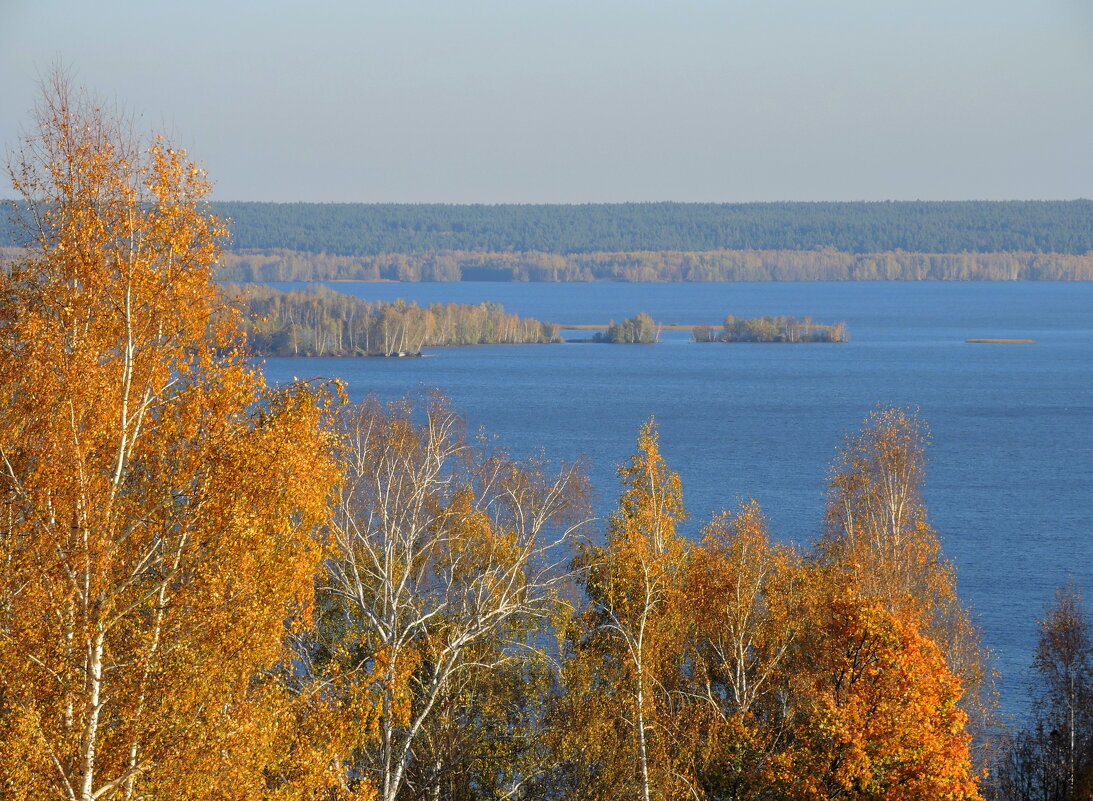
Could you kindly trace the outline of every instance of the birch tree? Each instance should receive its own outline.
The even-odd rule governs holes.
[[[685,545],[675,529],[685,515],[679,476],[668,468],[660,453],[658,431],[651,420],[640,429],[636,454],[618,471],[624,488],[617,513],[610,520],[606,546],[585,552],[587,604],[570,636],[570,657],[565,666],[566,697],[563,703],[561,749],[570,761],[576,798],[632,797],[647,800],[674,797],[688,781],[675,767],[673,690],[679,678],[684,630],[681,587]]]
[[[994,797],[1015,801],[1072,801],[1089,798],[1093,792],[1093,638],[1079,588],[1070,583],[1059,588],[1039,623],[1039,638],[1033,660],[1034,682],[1032,686],[1033,712],[1029,724],[1010,735],[993,771]]]
[[[330,533],[325,578],[321,586],[322,620],[310,668],[318,674],[338,673],[345,696],[371,699],[362,708],[376,711],[358,722],[373,729],[374,740],[360,750],[350,772],[373,781],[382,799],[438,797],[447,768],[433,736],[451,719],[467,685],[488,686],[489,677],[528,662],[542,645],[538,632],[553,611],[556,593],[567,573],[570,540],[581,524],[587,488],[579,470],[571,466],[552,476],[540,462],[518,462],[466,443],[462,421],[443,398],[434,396],[419,416],[408,402],[385,406],[374,399],[343,411],[337,422],[346,474]],[[506,794],[517,797],[521,779],[514,776]]]
[[[764,796],[772,764],[791,741],[791,707],[788,697],[788,664],[802,630],[800,585],[804,582],[801,561],[790,547],[772,545],[760,507],[754,501],[740,507],[734,515],[720,514],[705,528],[701,544],[693,549],[685,569],[686,608],[694,621],[688,660],[691,664],[684,691],[695,760],[695,780],[710,798],[744,799]]]
[[[847,439],[837,453],[829,482],[825,532],[818,546],[818,560],[825,565],[842,573],[864,597],[876,599],[897,617],[911,616],[921,621],[928,636],[937,643],[950,669],[959,677],[963,685],[962,704],[981,745],[992,726],[996,698],[988,654],[981,645],[979,633],[957,594],[954,566],[943,557],[939,536],[930,524],[924,497],[926,450],[930,438],[925,423],[914,413],[898,409],[878,409],[867,418],[861,430]]]
[[[1090,793],[1093,775],[1093,638],[1090,633],[1090,623],[1083,607],[1081,594],[1076,585],[1071,583],[1057,589],[1054,603],[1047,608],[1039,626],[1040,634],[1032,666],[1042,681],[1041,695],[1036,705],[1038,714],[1052,735],[1056,749],[1062,756],[1057,773],[1064,791],[1060,796],[1068,799],[1080,797],[1080,792]]]
[[[255,798],[264,788],[263,765],[275,746],[278,710],[288,701],[268,673],[285,655],[285,624],[306,618],[318,556],[311,537],[334,477],[312,392],[267,393],[241,354],[236,316],[220,304],[209,274],[224,227],[202,205],[210,183],[184,153],[158,138],[141,148],[126,127],[56,71],[45,86],[31,132],[9,169],[27,227],[30,252],[0,276],[0,565],[0,786],[5,799]]]

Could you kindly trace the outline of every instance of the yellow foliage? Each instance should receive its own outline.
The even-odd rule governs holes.
[[[241,355],[237,316],[223,313],[210,273],[224,227],[202,206],[210,184],[183,152],[157,139],[144,151],[124,136],[124,125],[101,112],[57,74],[38,107],[38,132],[27,140],[13,173],[39,247],[0,278],[0,492],[5,500],[6,534],[0,541],[0,729],[5,733],[0,785],[7,794],[75,799],[117,797],[254,799],[266,793],[264,774],[294,703],[273,672],[291,658],[285,635],[308,622],[320,552],[313,540],[337,476],[320,423],[322,399],[306,388],[271,393]]]

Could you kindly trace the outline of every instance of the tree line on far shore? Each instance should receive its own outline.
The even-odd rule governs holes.
[[[854,254],[899,251],[941,253],[986,252],[1087,253],[1093,250],[1093,200],[1063,201],[945,202],[671,203],[479,205],[460,204],[213,203],[213,212],[232,220],[236,248],[281,248],[355,256],[447,250],[509,252],[587,253],[609,251],[811,250],[826,247]]]
[[[219,279],[239,282],[353,280],[444,281],[522,281],[545,282],[600,281],[651,282],[948,280],[957,281],[1093,280],[1093,252],[1082,254],[1019,252],[928,253],[892,250],[858,254],[826,248],[807,250],[620,251],[596,251],[585,253],[555,253],[540,251],[479,251],[439,250],[359,256],[284,250],[235,250],[223,252],[216,268]]]

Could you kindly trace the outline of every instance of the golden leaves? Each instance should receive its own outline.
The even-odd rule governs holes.
[[[964,683],[947,659],[961,654],[933,634],[937,614],[952,622],[952,571],[941,560],[919,496],[922,439],[911,416],[882,412],[839,458],[830,517],[856,527],[824,542],[812,559],[771,541],[761,509],[753,502],[714,519],[703,531],[700,544],[688,544],[675,530],[683,516],[677,480],[663,464],[654,427],[643,427],[635,456],[620,470],[624,491],[604,548],[589,550],[584,558],[589,606],[567,640],[566,696],[559,700],[560,730],[556,747],[583,784],[574,797],[607,797],[639,791],[647,798],[702,797],[817,799],[833,797],[978,799],[970,758],[966,716],[960,705]],[[911,587],[931,588],[911,601],[905,593]]]
[[[970,738],[965,731],[966,715],[956,706],[962,690],[959,681],[948,668],[938,646],[923,634],[921,623],[913,618],[900,618],[849,588],[831,590],[816,611],[798,663],[810,678],[809,687],[813,697],[810,713],[796,724],[800,746],[788,755],[798,771],[810,772],[819,779],[818,793],[860,792],[890,799],[941,798],[979,798],[967,752]]]
[[[254,798],[260,794],[262,767],[290,700],[270,672],[289,659],[285,628],[308,618],[319,554],[310,533],[327,514],[329,491],[337,476],[320,423],[320,402],[310,390],[267,394],[258,375],[232,349],[236,333],[224,320],[209,272],[221,227],[200,208],[209,185],[182,153],[155,142],[145,154],[119,134],[122,128],[57,79],[39,114],[40,130],[17,169],[26,211],[36,216],[40,250],[0,286],[0,367],[0,488],[10,503],[0,554],[6,568],[0,581],[0,722],[7,745],[27,751],[23,761],[0,760],[0,778],[34,796],[86,797],[124,792],[145,797]]]

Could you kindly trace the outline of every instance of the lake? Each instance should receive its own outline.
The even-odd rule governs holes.
[[[658,346],[617,346],[582,344],[431,349],[423,359],[268,359],[264,369],[271,382],[314,376],[341,376],[355,400],[369,393],[392,399],[438,387],[452,398],[472,429],[483,428],[515,456],[543,448],[552,459],[587,458],[601,514],[608,514],[619,492],[615,468],[633,452],[638,426],[652,415],[660,426],[663,455],[682,478],[691,536],[717,511],[754,497],[766,511],[776,538],[807,546],[821,529],[827,468],[844,434],[854,431],[877,405],[917,408],[932,432],[925,497],[947,555],[957,566],[961,595],[974,612],[1000,669],[1003,709],[1019,717],[1027,711],[1024,684],[1037,636],[1036,622],[1058,585],[1072,579],[1093,602],[1093,283],[907,283],[525,284],[484,283],[330,283],[331,288],[368,299],[466,303],[499,302],[510,312],[560,323],[606,323],[645,311],[664,324],[717,324],[727,313],[748,317],[767,314],[812,315],[817,323],[847,322],[851,343],[799,345],[693,344],[686,332],[667,332]],[[970,338],[1036,339],[1036,344],[968,344]]]

